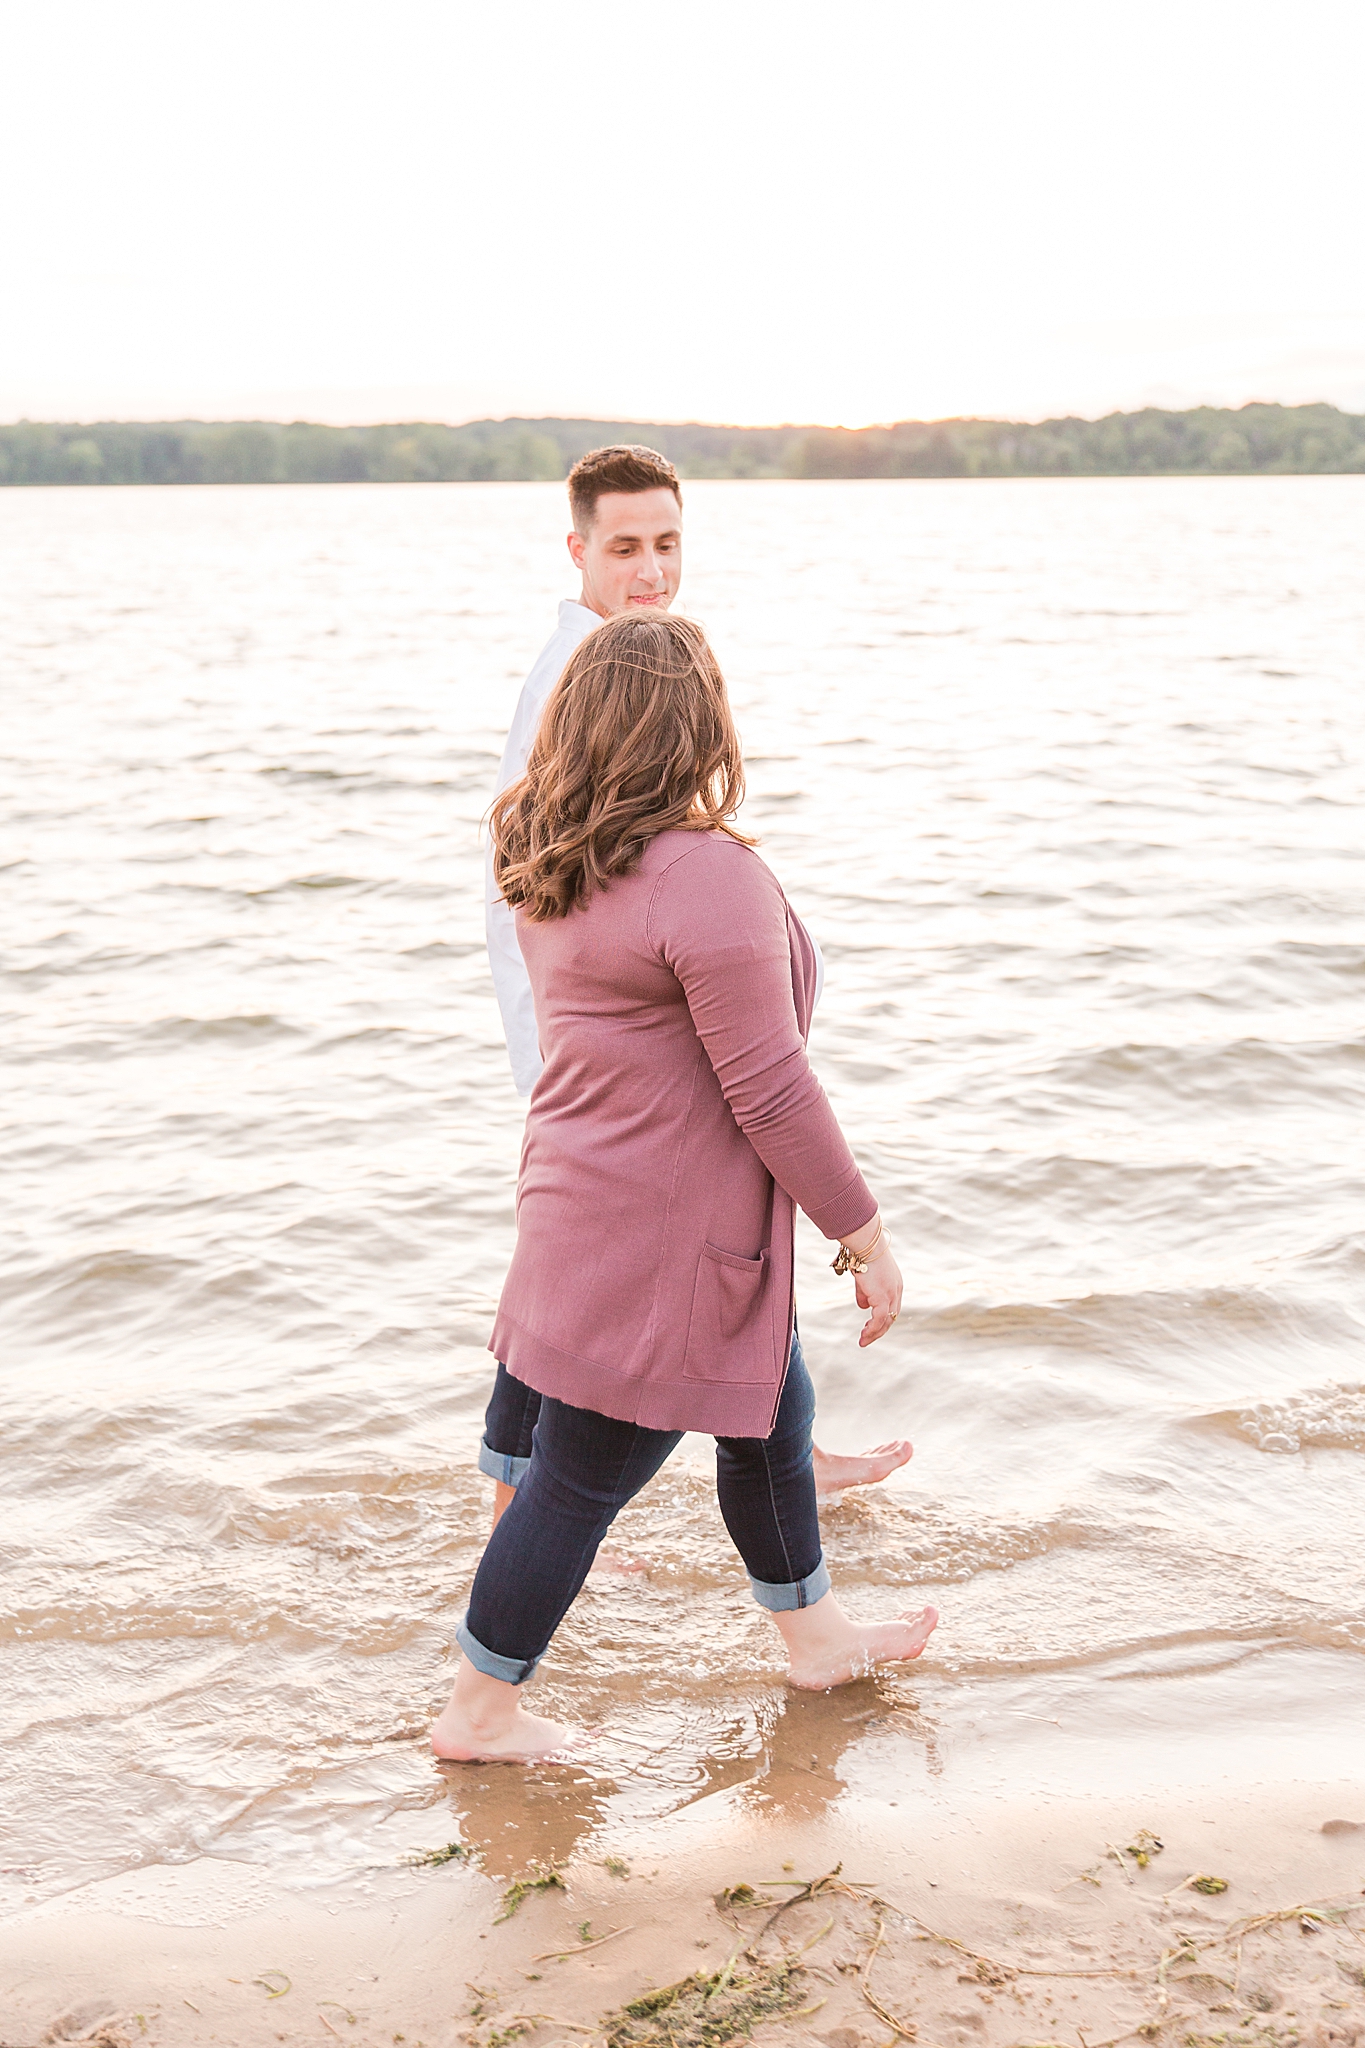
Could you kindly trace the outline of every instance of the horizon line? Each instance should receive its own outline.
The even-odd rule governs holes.
[[[1261,408],[1292,412],[1324,408],[1345,418],[1360,417],[1324,397],[1290,404],[1274,399],[1250,399],[1238,405],[1148,403],[1131,407],[1115,407],[1102,413],[1059,412],[1024,418],[982,413],[961,413],[879,420],[855,428],[837,423],[792,420],[752,423],[694,418],[632,418],[593,413],[487,413],[455,419],[413,415],[398,418],[331,421],[296,415],[291,417],[241,414],[208,416],[185,413],[155,417],[125,415],[76,418],[39,418],[26,414],[0,422],[0,427],[143,426],[308,426],[343,431],[399,426],[438,426],[453,430],[471,426],[551,423],[629,427],[696,427],[740,433],[812,432],[846,434],[889,432],[904,426],[936,427],[963,424],[1029,427],[1076,421],[1091,424],[1153,412],[1177,415],[1200,412],[1240,413]]]

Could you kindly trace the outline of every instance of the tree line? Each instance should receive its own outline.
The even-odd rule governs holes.
[[[862,478],[1365,473],[1365,417],[1325,405],[1249,404],[1239,409],[1143,410],[1096,419],[1058,418],[1033,424],[971,419],[902,423],[856,430],[806,426],[759,428],[544,418],[336,427],[303,422],[19,423],[0,426],[0,485],[324,483],[558,480],[588,448],[612,441],[646,442],[671,458],[684,478]]]

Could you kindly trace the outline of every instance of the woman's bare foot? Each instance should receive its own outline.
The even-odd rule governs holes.
[[[536,1761],[570,1747],[581,1737],[572,1727],[529,1713],[520,1701],[521,1688],[479,1672],[466,1660],[460,1665],[451,1699],[431,1728],[431,1745],[438,1759],[453,1761]]]
[[[870,1674],[878,1663],[910,1660],[921,1654],[939,1618],[931,1606],[888,1623],[860,1624],[845,1616],[831,1592],[808,1608],[771,1614],[786,1643],[790,1660],[789,1681],[800,1689],[824,1690]]]
[[[909,1440],[899,1439],[882,1444],[858,1456],[847,1456],[827,1453],[813,1445],[813,1466],[817,1499],[827,1499],[850,1487],[878,1483],[909,1460],[913,1454],[913,1445]]]

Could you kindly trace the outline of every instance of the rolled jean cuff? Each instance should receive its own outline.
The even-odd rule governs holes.
[[[486,1437],[481,1439],[478,1457],[478,1468],[483,1474],[514,1489],[529,1467],[530,1458],[498,1453],[489,1448]]]
[[[481,1673],[514,1685],[519,1685],[531,1677],[540,1661],[539,1657],[528,1660],[515,1659],[490,1651],[473,1636],[463,1618],[456,1629],[456,1641],[464,1657]]]
[[[759,1581],[750,1576],[751,1589],[758,1605],[771,1612],[788,1612],[812,1606],[830,1591],[831,1583],[829,1572],[822,1556],[815,1569],[805,1578],[796,1582],[772,1583]]]

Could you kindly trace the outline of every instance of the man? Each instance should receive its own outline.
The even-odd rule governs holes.
[[[608,446],[586,453],[569,473],[568,488],[573,526],[566,540],[580,582],[579,598],[560,602],[558,625],[533,666],[519,698],[499,770],[498,793],[522,777],[546,700],[575,646],[604,618],[631,607],[669,608],[678,591],[682,564],[682,496],[675,468],[655,451],[639,446]],[[486,874],[486,930],[491,967],[518,1094],[529,1095],[542,1068],[529,980],[518,945],[513,914],[497,893],[490,848]],[[495,1526],[528,1462],[539,1396],[514,1380],[500,1364],[479,1459],[480,1469],[495,1480]],[[877,1482],[910,1458],[913,1446],[897,1439],[856,1458],[813,1452],[817,1497],[828,1497],[849,1486]]]
[[[681,573],[682,513],[680,488],[674,467],[653,451],[639,447],[607,447],[587,453],[572,469],[568,481],[573,527],[566,544],[581,581],[580,598],[560,602],[558,626],[537,659],[523,687],[502,756],[496,794],[522,777],[546,700],[576,644],[605,617],[633,606],[667,609],[677,592]],[[490,848],[486,872],[486,929],[490,962],[517,1092],[528,1097],[541,1068],[530,986],[517,942],[513,914],[497,893]]]

